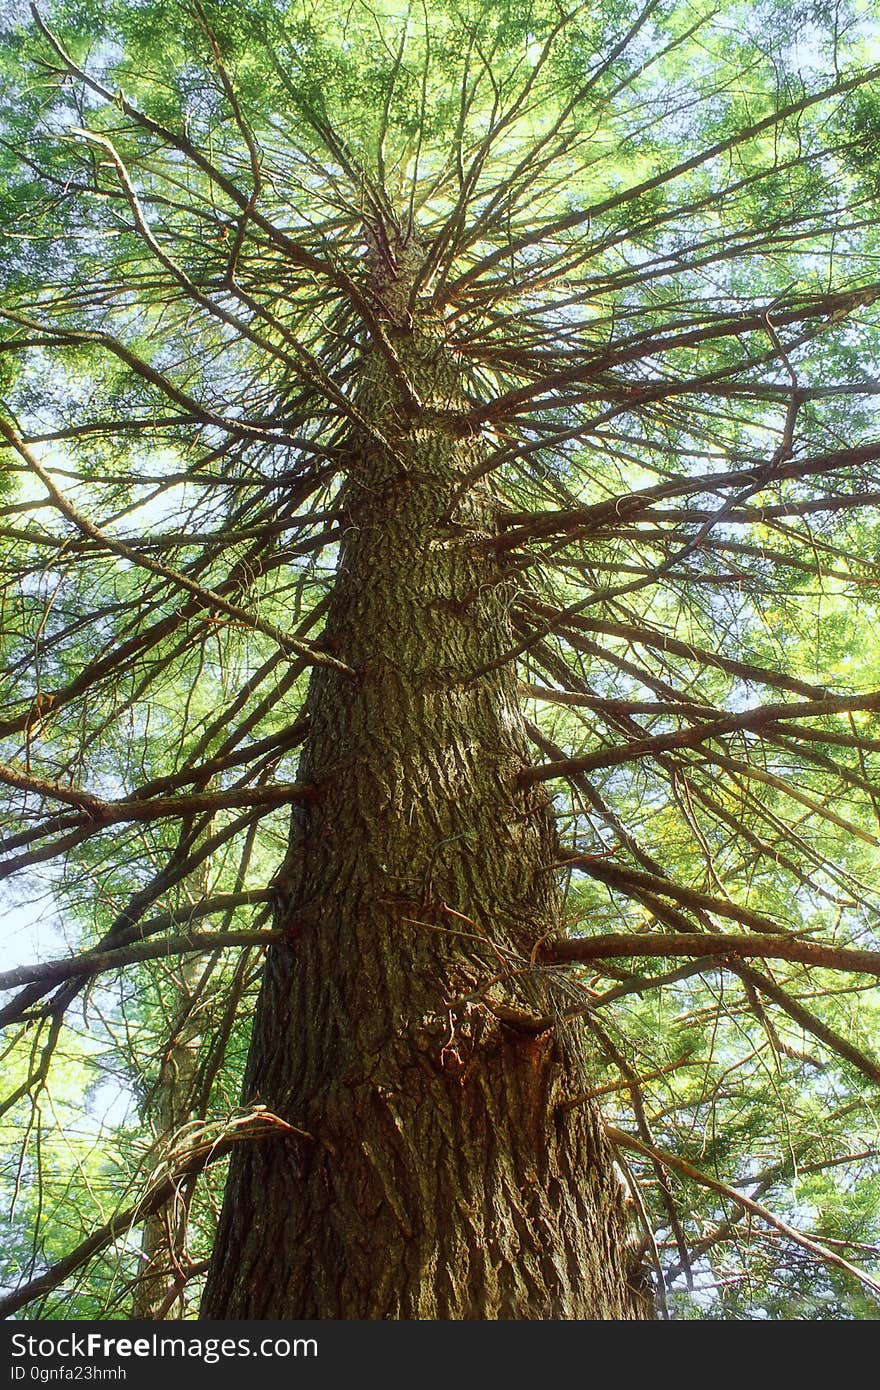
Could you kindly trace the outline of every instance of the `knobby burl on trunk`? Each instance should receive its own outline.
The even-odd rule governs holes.
[[[202,1312],[212,1318],[633,1318],[650,1316],[650,1305],[627,1265],[625,1211],[607,1143],[590,1106],[564,1107],[585,1085],[573,1038],[545,1021],[555,1013],[553,980],[527,969],[531,951],[560,921],[553,816],[544,791],[517,780],[529,757],[512,660],[476,676],[515,646],[509,615],[511,592],[489,547],[473,544],[494,530],[490,491],[462,484],[480,465],[480,444],[460,427],[465,404],[457,358],[444,344],[443,322],[406,310],[415,246],[377,260],[376,293],[394,348],[421,406],[406,402],[381,352],[365,352],[356,404],[370,431],[353,431],[340,505],[347,517],[324,644],[357,675],[316,667],[308,696],[310,730],[298,777],[315,788],[312,799],[296,808],[283,878],[281,920],[290,942],[271,950],[255,1018],[243,1098],[263,1105],[310,1134],[246,1148],[234,1156]]]

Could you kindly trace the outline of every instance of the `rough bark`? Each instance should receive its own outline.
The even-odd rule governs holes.
[[[543,789],[518,781],[529,758],[512,662],[474,678],[514,645],[508,613],[511,596],[489,547],[472,543],[495,529],[490,494],[460,486],[479,461],[479,444],[460,432],[460,375],[437,322],[406,320],[406,273],[380,287],[389,333],[424,408],[409,412],[380,354],[365,359],[358,408],[386,441],[354,436],[342,501],[348,517],[324,642],[358,677],[316,668],[309,693],[310,732],[299,775],[315,796],[294,811],[290,851],[279,886],[289,943],[270,952],[253,1030],[244,1099],[265,1105],[311,1135],[252,1147],[234,1156],[201,1315],[213,1318],[613,1318],[650,1317],[649,1303],[626,1268],[624,1203],[607,1143],[589,1104],[566,1110],[565,1102],[586,1089],[574,1039],[545,1021],[556,1014],[552,976],[527,968],[535,944],[558,926],[553,814]]]

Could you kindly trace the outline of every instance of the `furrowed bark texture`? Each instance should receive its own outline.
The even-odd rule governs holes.
[[[506,590],[493,559],[473,546],[473,533],[493,531],[489,494],[465,493],[452,527],[446,519],[464,478],[478,463],[478,446],[456,430],[452,413],[462,405],[457,368],[434,322],[402,327],[390,293],[389,332],[425,409],[409,416],[379,354],[365,362],[358,407],[389,443],[354,439],[343,499],[349,516],[325,641],[358,677],[316,668],[309,693],[310,733],[299,776],[316,788],[314,800],[296,809],[283,885],[289,944],[271,950],[254,1024],[245,1094],[312,1135],[249,1147],[234,1156],[201,1315],[212,1318],[475,1319],[650,1317],[645,1291],[627,1282],[624,1205],[607,1142],[590,1107],[559,1108],[585,1088],[575,1049],[561,1029],[528,1025],[554,1012],[552,980],[527,969],[530,951],[558,922],[553,821],[544,791],[517,782],[528,756],[512,663],[474,680],[473,674],[513,646]]]

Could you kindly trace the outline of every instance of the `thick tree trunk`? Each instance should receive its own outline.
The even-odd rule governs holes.
[[[489,548],[474,545],[474,534],[492,534],[492,505],[488,493],[458,490],[479,461],[478,445],[455,427],[461,396],[456,364],[431,321],[402,327],[401,286],[385,292],[394,344],[425,408],[409,415],[379,354],[366,360],[358,404],[378,435],[354,440],[342,502],[349,517],[325,639],[331,653],[359,673],[354,679],[329,668],[315,669],[309,696],[310,734],[299,776],[316,788],[313,800],[296,811],[283,885],[289,944],[270,953],[254,1025],[244,1099],[265,1105],[309,1134],[244,1149],[234,1156],[201,1315],[212,1318],[640,1318],[650,1316],[649,1301],[627,1278],[624,1205],[608,1146],[590,1106],[564,1107],[585,1085],[571,1037],[554,1025],[554,982],[529,969],[530,952],[559,923],[552,814],[543,791],[517,781],[528,755],[512,662],[498,661],[514,644],[508,614],[510,595]]]

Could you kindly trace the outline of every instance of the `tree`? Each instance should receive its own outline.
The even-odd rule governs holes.
[[[9,792],[2,874],[50,892],[75,926],[68,955],[5,973],[15,1075],[5,1113],[38,1115],[71,1056],[139,1091],[142,1121],[116,1134],[132,1191],[60,1236],[34,1203],[35,1239],[20,1288],[2,1303],[81,1316],[83,1304],[166,1317],[179,1298],[208,1317],[645,1318],[675,1295],[681,1314],[874,1316],[879,1188],[871,1092],[880,1075],[868,1042],[878,950],[876,595],[878,97],[875,34],[843,5],[751,3],[746,41],[740,8],[688,3],[396,3],[86,4],[36,8],[6,39],[17,74],[5,115],[4,322],[7,595],[3,784]],[[19,1169],[53,1192],[40,1120],[17,1151]],[[65,1280],[91,1262],[87,1294],[64,1294]],[[77,999],[97,1016],[83,1036],[71,1021]],[[146,1220],[148,1269],[128,1232]],[[218,1164],[231,1154],[220,1218]]]

